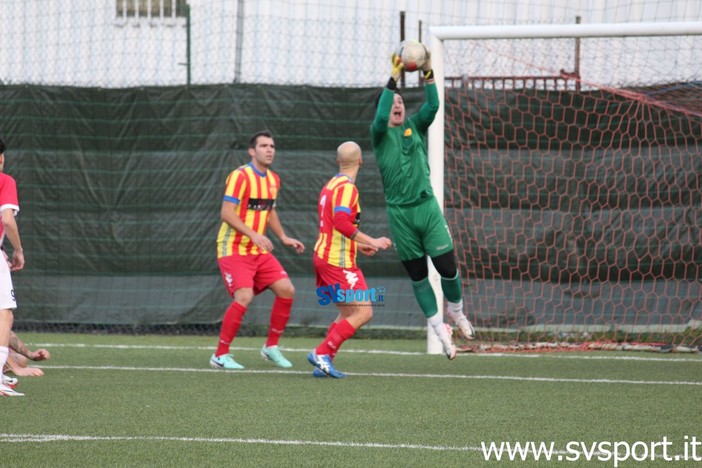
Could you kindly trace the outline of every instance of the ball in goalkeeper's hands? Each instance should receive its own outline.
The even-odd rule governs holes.
[[[400,45],[394,55],[399,56],[401,59],[404,69],[411,72],[416,71],[422,68],[428,59],[428,52],[424,44],[415,40],[405,40]]]

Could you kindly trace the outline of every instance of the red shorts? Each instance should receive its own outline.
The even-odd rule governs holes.
[[[360,290],[364,290],[368,289],[363,273],[358,267],[348,268],[344,268],[331,265],[318,257],[317,255],[314,255],[314,261],[313,261],[316,279],[316,287],[329,286],[339,284],[341,289],[347,290],[349,289]]]
[[[259,294],[272,284],[281,279],[288,278],[288,274],[276,258],[272,254],[244,255],[233,255],[219,258],[218,262],[224,283],[230,296],[234,298],[234,292],[239,289],[244,288],[253,288],[254,294]]]

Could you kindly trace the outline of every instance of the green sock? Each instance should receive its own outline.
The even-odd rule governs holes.
[[[417,282],[412,281],[412,285],[414,294],[425,317],[429,318],[437,314],[438,310],[436,296],[427,277],[422,280]]]
[[[454,278],[449,279],[447,278],[441,277],[441,284],[442,290],[447,301],[453,303],[459,303],[462,299],[462,286],[458,271]]]

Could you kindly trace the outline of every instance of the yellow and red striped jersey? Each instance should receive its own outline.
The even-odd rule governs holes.
[[[264,234],[266,230],[270,213],[275,206],[275,202],[280,186],[279,176],[269,169],[264,173],[260,172],[251,163],[240,167],[230,173],[226,181],[224,199],[237,205],[236,212],[246,225],[258,233]],[[235,254],[244,255],[255,255],[263,253],[248,237],[235,230],[227,222],[222,222],[217,237],[217,258],[228,256]]]
[[[332,265],[345,268],[356,267],[357,243],[334,227],[334,215],[338,213],[344,213],[349,216],[356,227],[360,224],[360,217],[361,211],[357,189],[353,182],[348,176],[339,174],[332,178],[325,186],[320,193],[318,206],[319,234],[315,246],[315,255]]]

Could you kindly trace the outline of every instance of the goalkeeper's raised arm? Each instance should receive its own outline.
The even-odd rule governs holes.
[[[427,50],[427,58],[422,68],[422,71],[424,79],[425,101],[420,108],[418,112],[411,117],[413,121],[422,134],[426,143],[426,135],[430,126],[433,122],[436,115],[439,109],[440,103],[437,88],[435,82],[433,69],[431,67],[431,59],[430,52]]]

